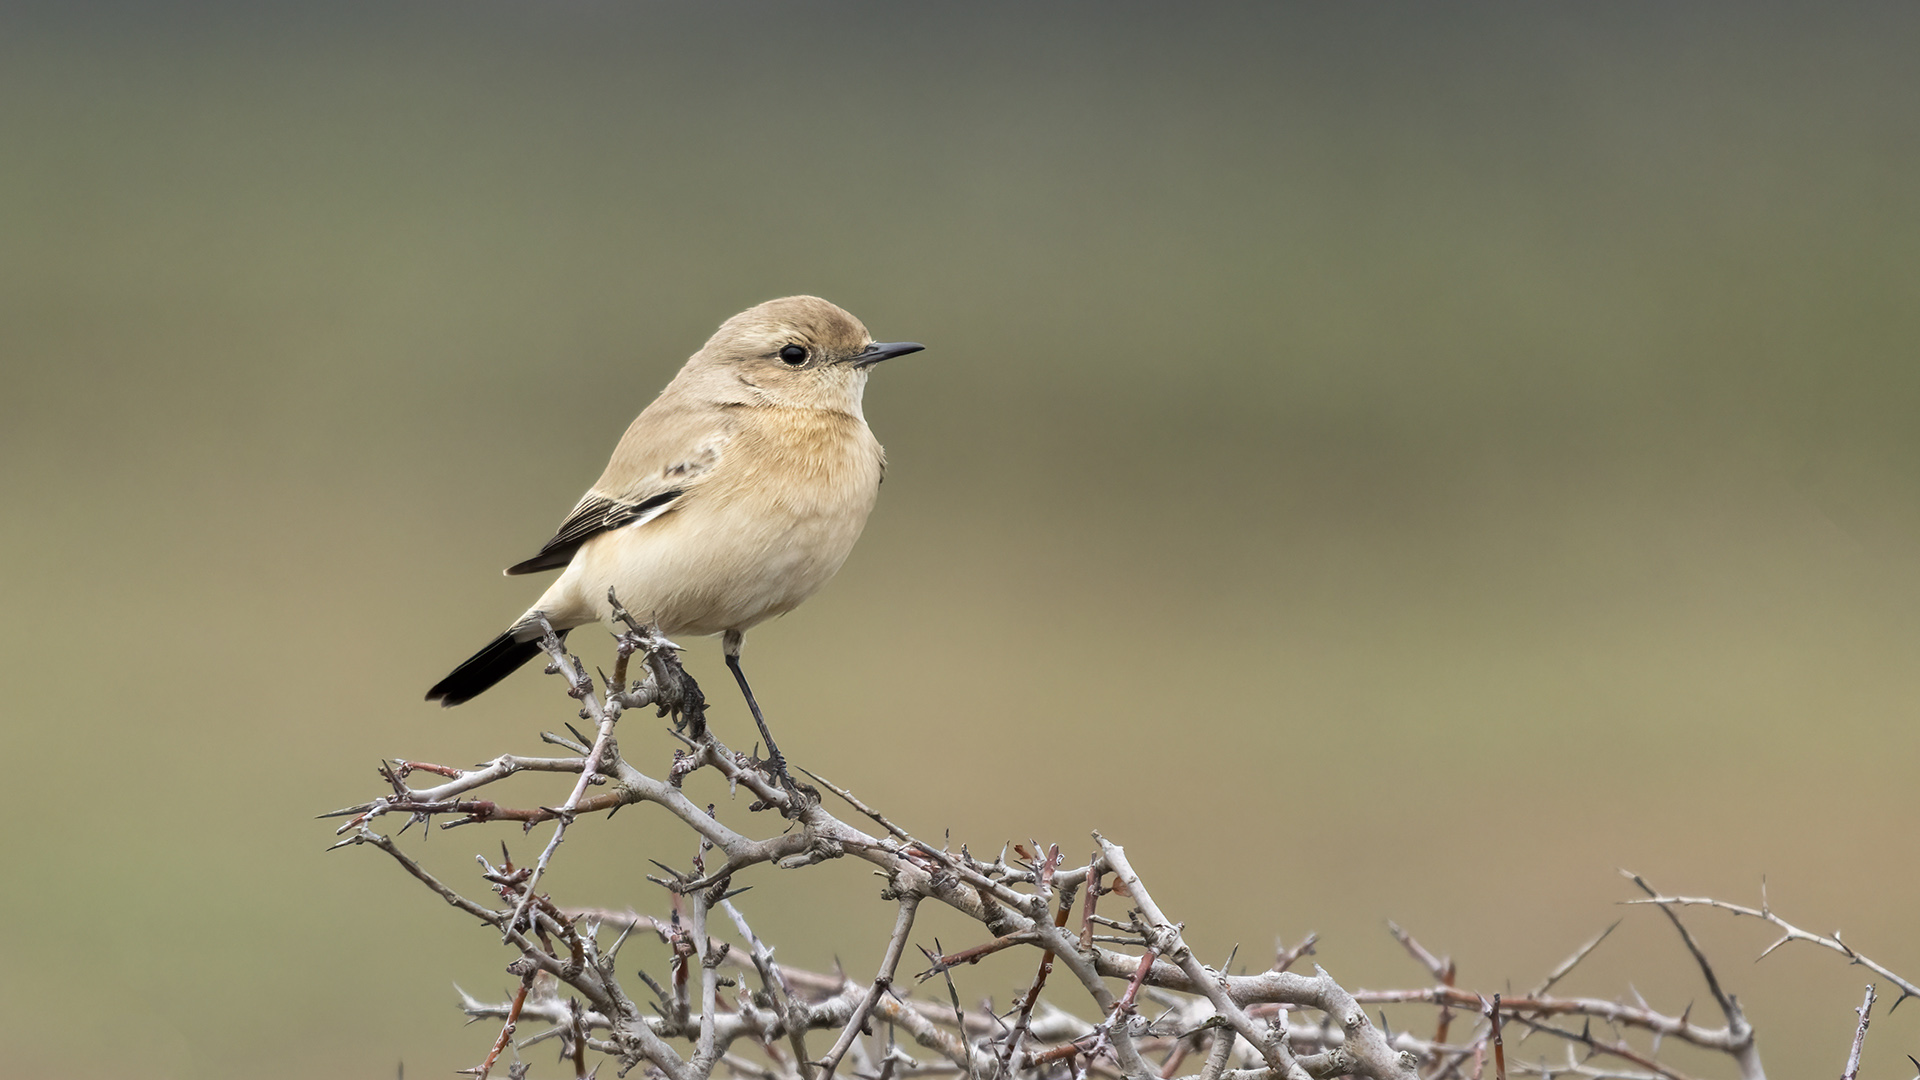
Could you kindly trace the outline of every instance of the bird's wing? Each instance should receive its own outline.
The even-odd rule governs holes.
[[[680,488],[670,488],[637,501],[615,499],[590,491],[574,509],[555,534],[534,557],[511,566],[504,572],[509,575],[518,575],[565,567],[585,541],[600,533],[624,527],[642,525],[664,513],[686,492]]]
[[[561,568],[568,564],[577,550],[590,538],[615,529],[643,526],[675,508],[699,487],[720,462],[727,432],[708,417],[691,416],[681,410],[659,410],[658,403],[638,417],[617,448],[606,470],[535,556],[508,568],[505,574],[516,575]]]

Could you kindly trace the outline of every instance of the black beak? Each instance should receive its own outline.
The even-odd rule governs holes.
[[[866,368],[891,358],[924,350],[925,346],[915,342],[894,342],[892,343],[873,343],[861,352],[850,357],[845,361],[857,368]]]

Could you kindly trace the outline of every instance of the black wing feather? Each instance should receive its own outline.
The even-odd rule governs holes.
[[[584,500],[536,555],[507,569],[505,574],[518,575],[565,567],[583,543],[594,536],[623,526],[666,505],[684,493],[683,489],[672,489],[636,502],[616,500],[600,496],[592,496]]]

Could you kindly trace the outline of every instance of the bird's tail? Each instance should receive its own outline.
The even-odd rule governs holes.
[[[438,701],[446,708],[467,702],[495,685],[539,653],[540,649],[536,640],[515,640],[515,629],[510,629],[494,639],[462,663],[427,692],[426,701]],[[564,639],[568,631],[560,629],[558,636]]]

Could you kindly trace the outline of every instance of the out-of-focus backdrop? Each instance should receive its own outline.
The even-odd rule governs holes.
[[[878,370],[866,408],[893,461],[878,512],[844,573],[798,613],[753,633],[748,657],[785,749],[917,829],[987,849],[1035,836],[1083,856],[1093,827],[1122,841],[1212,961],[1319,930],[1322,963],[1350,986],[1422,982],[1382,928],[1389,917],[1458,959],[1468,985],[1523,989],[1600,927],[1626,921],[1568,988],[1715,1018],[1697,975],[1657,914],[1622,907],[1624,866],[1673,891],[1758,899],[1920,976],[1920,434],[1920,19],[1914,8],[1261,6],[460,4],[9,6],[0,33],[0,555],[4,566],[0,1054],[15,1077],[436,1076],[477,1062],[492,1032],[461,1027],[452,986],[501,993],[507,953],[367,848],[333,853],[319,812],[376,795],[381,757],[464,763],[537,744],[571,713],[534,669],[452,713],[422,703],[424,688],[521,610],[540,586],[497,573],[541,544],[635,414],[723,317],[770,296],[812,291],[929,350]],[[1839,1068],[1865,972],[1798,945],[1752,965],[1767,928],[1690,914],[1782,1076]],[[866,868],[848,863],[765,884],[741,902],[788,961],[870,970],[891,919]],[[659,909],[646,858],[685,861],[683,834],[633,810],[570,841],[549,881],[569,899]],[[471,855],[543,839],[467,828],[407,842],[473,892]],[[1901,1010],[1872,1029],[1867,1076],[1904,1076],[1920,1016]],[[752,740],[711,641],[689,652],[734,743]],[[1029,975],[1029,962],[963,972],[961,993],[1005,1000]],[[622,747],[660,764],[672,743],[642,720]]]

